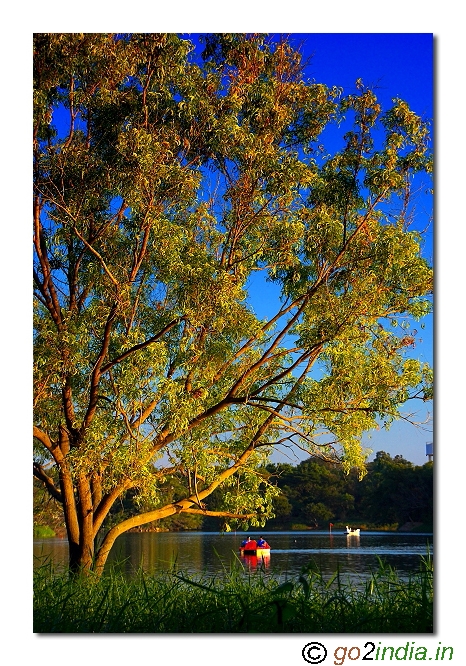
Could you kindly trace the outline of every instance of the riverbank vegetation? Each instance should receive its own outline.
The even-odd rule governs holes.
[[[359,583],[349,582],[337,573],[331,578],[325,578],[312,563],[295,579],[281,580],[265,576],[265,571],[252,576],[246,574],[240,567],[219,578],[190,577],[176,571],[152,576],[140,572],[132,578],[113,572],[97,580],[92,576],[85,578],[53,573],[51,566],[45,565],[36,570],[34,588],[34,633],[295,633],[424,633],[433,631],[433,575],[431,561],[421,558],[419,572],[411,575],[408,580],[401,580],[396,571],[382,563],[370,578]]]
[[[269,465],[267,469],[276,479],[282,494],[274,503],[275,517],[267,523],[269,529],[289,529],[298,524],[313,528],[327,528],[329,523],[339,524],[352,523],[359,528],[386,529],[414,529],[419,528],[431,530],[433,525],[433,463],[427,463],[422,466],[416,466],[399,455],[393,457],[382,451],[376,454],[374,461],[367,464],[367,474],[361,481],[355,472],[346,475],[340,468],[317,459],[309,459],[294,467],[288,464]]]

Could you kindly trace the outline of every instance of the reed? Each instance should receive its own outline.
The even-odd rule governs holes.
[[[269,576],[265,570],[251,575],[246,573],[240,565],[218,577],[188,576],[174,567],[172,571],[155,576],[140,571],[130,578],[114,569],[97,581],[91,577],[71,579],[66,573],[56,573],[50,563],[36,569],[34,576],[34,633],[351,633],[424,633],[433,631],[433,568],[430,560],[421,558],[419,571],[405,580],[392,568],[379,561],[379,567],[368,580],[350,583],[337,571],[330,579],[325,578],[312,561],[295,579],[283,580]]]

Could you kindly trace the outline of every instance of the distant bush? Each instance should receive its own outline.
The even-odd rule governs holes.
[[[33,529],[33,534],[34,538],[46,538],[55,537],[56,535],[53,529],[46,525],[42,525],[34,524]]]
[[[296,531],[304,531],[310,529],[311,529],[309,525],[307,525],[299,523],[293,523],[291,526],[291,530]]]

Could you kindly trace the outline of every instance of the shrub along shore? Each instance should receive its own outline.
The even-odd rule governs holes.
[[[252,576],[239,568],[216,578],[188,576],[176,570],[155,576],[140,571],[134,578],[128,578],[114,570],[96,581],[92,576],[71,578],[65,573],[55,573],[51,565],[42,565],[34,572],[34,633],[41,633],[357,633],[433,633],[433,565],[429,559],[420,558],[420,570],[406,579],[401,579],[397,571],[380,561],[379,568],[369,579],[351,583],[337,572],[329,579],[324,577],[312,562],[298,577],[284,581],[267,576],[265,570]]]

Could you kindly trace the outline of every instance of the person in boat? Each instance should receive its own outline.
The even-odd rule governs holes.
[[[260,548],[266,549],[270,548],[270,547],[266,540],[263,539],[263,537],[260,537],[257,542],[257,547]]]
[[[249,537],[246,541],[245,546],[241,545],[241,549],[242,548],[246,551],[255,551],[257,548],[257,542]]]
[[[241,547],[245,547],[251,539],[249,538],[251,537],[248,537],[241,542]]]

